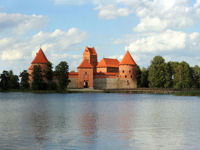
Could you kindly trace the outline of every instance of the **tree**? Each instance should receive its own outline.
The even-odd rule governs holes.
[[[154,88],[154,87],[161,88],[166,88],[170,87],[171,84],[169,83],[173,80],[172,79],[170,68],[168,64],[166,64],[164,58],[160,56],[155,56],[153,59],[149,68],[149,76],[148,74],[149,87]]]
[[[3,71],[1,75],[0,76],[1,82],[0,80],[0,85],[1,89],[6,90],[10,89],[9,88],[9,79],[10,81],[9,77],[10,79],[9,72],[7,71]]]
[[[45,77],[47,81],[47,86],[49,90],[56,90],[57,89],[57,85],[53,80],[54,72],[53,71],[53,67],[51,62],[49,62],[46,64],[45,71]]]
[[[137,78],[137,83],[138,87],[141,87],[141,70],[139,66],[137,64],[137,74],[136,72]]]
[[[140,87],[148,87],[148,83],[149,85],[148,80],[148,70],[147,69],[143,67],[141,71],[141,80]]]
[[[48,62],[45,67],[45,76],[47,80],[47,82],[51,82],[53,79],[53,72],[52,68],[53,70],[52,63],[50,62]]]
[[[56,75],[56,80],[57,78],[59,85],[59,89],[61,90],[65,90],[63,89],[67,88],[68,84],[69,84],[68,75],[68,66],[67,62],[63,61],[61,61],[56,67],[55,73]]]
[[[9,73],[9,88],[12,89],[19,89],[19,79],[17,75],[14,75],[12,70],[10,70]]]
[[[170,63],[166,63],[165,66],[165,81],[166,79],[164,86],[166,88],[171,88],[173,85],[172,77],[173,73],[172,75],[172,69]]]
[[[189,64],[183,61],[184,62],[179,63],[176,67],[175,69],[174,80],[173,79],[174,84],[174,88],[191,88],[192,86],[192,70],[189,65]]]
[[[200,88],[200,67],[197,65],[196,65],[190,69],[192,69],[193,86],[195,88]]]
[[[45,83],[43,79],[42,70],[40,65],[36,65],[33,67],[32,78],[32,89],[35,90],[44,90],[45,88]]]
[[[20,85],[21,88],[24,89],[28,89],[30,87],[29,82],[29,75],[27,71],[25,69],[24,71],[20,73],[21,80]]]

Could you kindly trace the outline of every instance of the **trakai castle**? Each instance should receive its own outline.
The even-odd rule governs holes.
[[[77,68],[77,72],[70,72],[69,74],[69,78],[70,82],[68,86],[68,88],[85,88],[104,89],[108,89],[129,88],[137,88],[137,80],[136,76],[137,66],[135,62],[129,52],[128,50],[120,63],[117,59],[105,58],[104,58],[99,62],[98,63],[97,54],[95,48],[92,48],[86,47],[83,54],[83,59],[81,63]],[[42,50],[41,48],[32,62],[30,67],[29,68],[29,72],[30,80],[32,79],[31,76],[32,70],[34,65],[40,65],[43,71],[45,69],[45,65],[48,61],[48,60]]]

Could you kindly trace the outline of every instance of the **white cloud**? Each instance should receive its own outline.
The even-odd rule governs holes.
[[[126,49],[133,50],[137,52],[150,52],[152,53],[162,51],[172,51],[181,49],[185,48],[186,40],[186,33],[182,32],[175,31],[169,30],[167,30],[167,31],[159,33],[155,33],[150,36],[144,37],[135,41],[131,42],[129,46],[126,47]]]
[[[22,53],[16,50],[6,50],[8,51],[3,51],[2,56],[1,54],[1,59],[4,60],[10,60],[8,61],[12,60],[21,59],[22,57]]]
[[[95,9],[95,10],[99,10],[99,15],[98,13],[99,18],[106,19],[116,19],[118,17],[123,16],[127,16],[132,12],[127,8],[119,8],[116,6],[112,4],[108,5],[105,6],[101,5],[100,5],[96,8]]]
[[[11,38],[6,38],[0,39],[0,63],[3,64],[9,63],[16,64],[22,64],[18,67],[17,71],[22,71],[23,69],[27,69],[31,62],[35,56],[36,52],[40,49],[39,45],[44,50],[46,55],[49,60],[50,61],[55,65],[62,60],[68,61],[70,65],[73,65],[69,62],[74,61],[80,62],[78,61],[81,60],[79,55],[71,54],[72,51],[79,49],[78,47],[81,43],[87,39],[88,35],[87,33],[83,31],[76,28],[72,28],[67,31],[63,31],[58,29],[50,33],[48,32],[42,32],[42,31],[36,34],[29,38],[25,39],[15,38],[17,39]]]
[[[43,27],[47,24],[48,18],[46,16],[36,15],[30,15],[16,14],[0,13],[0,32],[5,32],[9,33],[12,32],[17,34],[21,34],[26,32],[27,31],[32,30],[39,29]]]

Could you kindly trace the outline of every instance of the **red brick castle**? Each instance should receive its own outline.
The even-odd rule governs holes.
[[[126,88],[137,88],[137,84],[136,73],[137,66],[135,62],[128,51],[126,53],[124,57],[120,63],[117,59],[103,58],[98,64],[97,59],[97,54],[95,48],[92,48],[86,47],[84,52],[83,55],[83,59],[81,63],[78,67],[78,72],[69,73],[69,78],[71,81],[69,85],[69,88],[86,88],[105,89]]]
[[[97,60],[97,54],[95,48],[92,48],[86,47],[83,54],[83,59],[81,63],[77,68],[78,72],[70,72],[69,75],[69,80],[71,81],[68,86],[68,88],[85,88],[106,89],[131,88],[137,88],[137,81],[136,76],[137,66],[135,62],[129,52],[128,50],[120,63],[117,59],[105,58],[103,58],[99,63]],[[45,65],[48,61],[48,60],[42,50],[41,48],[32,62],[30,67],[29,68],[29,72],[30,80],[32,79],[31,75],[33,68],[34,65],[40,65],[43,71],[45,70]]]

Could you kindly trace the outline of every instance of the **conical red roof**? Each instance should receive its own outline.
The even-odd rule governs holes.
[[[124,57],[120,63],[120,65],[136,65],[136,64],[131,55],[129,52],[130,51],[127,51]]]
[[[48,61],[48,60],[45,55],[42,49],[40,47],[40,49],[36,55],[36,56],[32,62],[32,64],[39,63],[47,63]]]
[[[78,68],[93,68],[93,66],[87,61],[89,60],[84,59],[81,64],[80,64]]]

